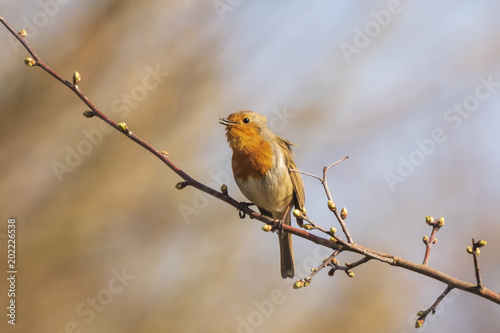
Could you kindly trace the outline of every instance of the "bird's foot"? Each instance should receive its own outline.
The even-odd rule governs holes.
[[[251,203],[252,202],[240,202],[238,205],[237,209],[239,214],[239,217],[242,219],[244,219],[246,216],[245,210],[249,207],[255,204]]]
[[[284,219],[281,219],[276,225],[275,223],[274,229],[278,235],[282,234],[283,232]]]

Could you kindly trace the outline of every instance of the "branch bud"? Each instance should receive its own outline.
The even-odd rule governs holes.
[[[341,211],[341,218],[345,220],[347,217],[347,211],[346,207],[343,207]]]
[[[444,225],[445,221],[445,218],[444,217],[440,217],[437,222],[437,227],[440,228]]]
[[[128,134],[130,133],[130,129],[128,127],[125,122],[121,122],[117,124],[118,129],[124,133]]]
[[[330,242],[335,243],[337,243],[337,239],[335,237],[331,237],[330,240]]]
[[[420,317],[422,317],[424,315],[424,311],[420,310],[422,311],[417,312],[417,316]]]
[[[479,256],[480,254],[480,249],[478,248],[476,248],[476,255]]]
[[[164,150],[162,150],[161,153],[166,156],[170,156],[169,155],[168,151]]]
[[[328,275],[329,276],[331,277],[334,276],[335,271],[336,270],[332,268],[332,269],[329,270]]]
[[[21,37],[25,38],[27,35],[27,34],[26,30],[22,29],[24,30],[20,30],[18,33]]]
[[[272,226],[271,225],[267,225],[267,224],[261,228],[263,231],[268,232],[272,230]]]
[[[436,238],[434,238],[432,244],[436,244],[438,241],[438,239]]]
[[[302,207],[300,210],[302,215],[304,216],[307,215],[307,212],[305,207]]]
[[[328,200],[328,206],[329,210],[334,211],[336,210],[336,206],[334,202],[332,200]]]
[[[304,285],[303,281],[302,280],[298,280],[293,286],[293,289],[298,289],[303,287]]]
[[[24,61],[27,66],[32,67],[37,65],[37,63],[34,59],[29,57],[30,58],[26,58]]]
[[[86,118],[90,118],[94,117],[94,112],[90,110],[87,110],[83,112],[83,114]]]
[[[300,218],[301,216],[301,211],[298,209],[294,209],[293,212],[293,216],[297,218]]]
[[[77,71],[75,71],[73,75],[73,85],[78,85],[78,84],[81,80],[81,76],[79,72]]]
[[[428,244],[429,240],[428,236],[426,235],[425,235],[422,240],[424,244]]]
[[[180,182],[175,185],[175,188],[179,190],[181,190],[185,188],[188,184],[186,181],[182,181],[184,182]]]
[[[476,247],[482,247],[487,245],[487,241],[483,240],[478,240],[480,241],[476,242]]]
[[[303,228],[307,230],[312,230],[313,228],[314,227],[310,224],[307,224],[303,225]]]
[[[345,271],[349,278],[353,278],[354,276],[354,272],[350,270],[347,270]]]
[[[423,326],[424,323],[424,319],[423,318],[419,318],[415,323],[415,328],[419,328]]]
[[[472,254],[473,254],[473,250],[472,246],[468,246],[466,250],[467,250],[467,253]]]
[[[222,184],[221,187],[221,191],[223,195],[227,196],[228,194],[228,188],[226,184]]]
[[[431,216],[426,216],[426,224],[429,224],[427,225],[431,226],[433,225],[435,221],[433,217]]]
[[[334,235],[335,237],[336,229],[335,227],[331,227],[330,232],[330,233],[333,237]]]

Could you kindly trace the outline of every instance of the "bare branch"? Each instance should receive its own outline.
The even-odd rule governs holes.
[[[431,226],[432,226],[432,230],[430,238],[425,235],[423,238],[423,242],[426,246],[426,250],[423,261],[423,265],[427,265],[430,257],[430,250],[432,245],[436,243],[437,243],[437,239],[435,235],[440,228],[444,225],[444,217],[441,217],[439,220],[435,221],[435,219],[431,216],[427,216],[426,219],[426,223]]]
[[[479,248],[484,246],[487,244],[486,241],[482,240],[475,242],[474,238],[472,238],[472,252],[474,264],[475,274],[476,278],[477,286],[480,292],[484,287],[480,273],[479,262],[480,249]],[[468,252],[470,253],[468,247]]]
[[[428,309],[424,311],[419,311],[417,314],[419,317],[416,322],[415,325],[416,328],[420,328],[424,323],[425,320],[428,314],[430,313],[434,314],[436,311],[436,309],[439,304],[453,288],[449,284],[446,289],[444,291]]]

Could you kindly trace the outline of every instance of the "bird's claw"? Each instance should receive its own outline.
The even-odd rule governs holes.
[[[246,216],[245,210],[250,206],[254,205],[253,203],[245,202],[240,202],[238,205],[237,209],[239,214],[239,217],[242,219],[244,219]]]
[[[274,229],[278,235],[282,234],[283,233],[284,219],[282,219],[276,224],[275,225]]]

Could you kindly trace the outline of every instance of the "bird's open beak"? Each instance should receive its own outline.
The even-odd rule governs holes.
[[[230,126],[237,124],[237,123],[232,121],[227,118],[219,118],[219,123],[223,125]]]

